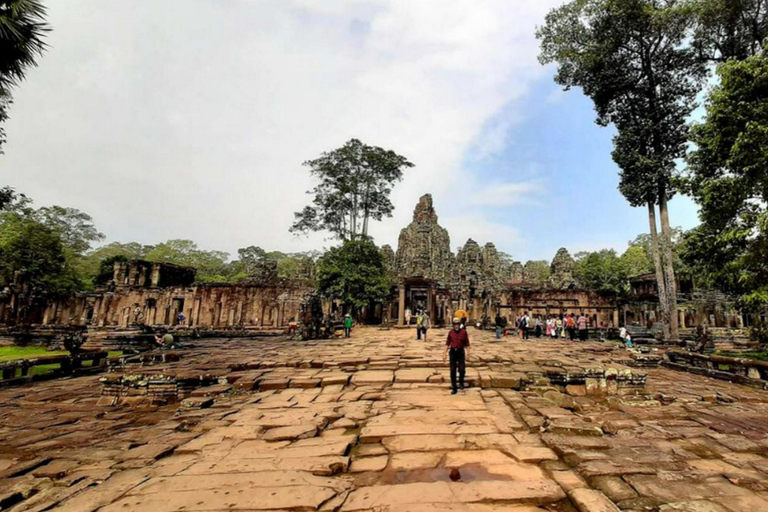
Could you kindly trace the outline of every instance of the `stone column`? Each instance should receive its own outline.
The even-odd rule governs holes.
[[[400,283],[399,288],[398,315],[398,326],[405,326],[405,285]]]
[[[678,323],[679,327],[685,328],[686,327],[685,322],[685,310],[681,308],[679,309],[678,310]]]
[[[427,304],[426,310],[430,318],[430,322],[434,322],[436,318],[435,297],[436,290],[431,284],[428,289]]]
[[[618,328],[619,326],[619,313],[618,308],[613,311],[613,326],[614,328]]]

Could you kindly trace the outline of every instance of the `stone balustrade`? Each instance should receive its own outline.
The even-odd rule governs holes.
[[[0,373],[3,377],[0,381],[0,386],[23,384],[35,380],[40,380],[90,372],[103,371],[106,367],[107,351],[94,351],[71,355],[67,354],[61,355],[49,355],[23,359],[17,359],[0,363]],[[35,367],[47,366],[58,365],[59,367],[48,372],[37,374],[33,371]]]
[[[727,357],[716,355],[706,355],[675,350],[666,352],[665,366],[675,369],[680,370],[759,388],[768,389],[768,362],[750,359]]]

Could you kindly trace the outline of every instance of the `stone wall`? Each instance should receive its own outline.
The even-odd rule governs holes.
[[[600,294],[592,291],[571,289],[565,290],[536,288],[532,289],[515,286],[511,286],[501,294],[500,309],[502,314],[512,321],[524,312],[528,312],[532,317],[539,316],[546,318],[551,315],[558,315],[571,313],[575,315],[584,314],[589,318],[591,327],[598,327],[602,321],[608,327],[618,327],[618,311],[617,302],[615,296]]]
[[[284,283],[280,285],[198,285],[186,287],[154,288],[119,288],[114,291],[79,295],[64,299],[49,302],[40,316],[27,318],[27,323],[47,325],[88,325],[98,327],[140,325],[177,325],[180,311],[185,315],[184,325],[192,327],[230,327],[234,326],[275,327],[286,326],[290,320],[298,317],[301,299],[312,288],[302,283]]]

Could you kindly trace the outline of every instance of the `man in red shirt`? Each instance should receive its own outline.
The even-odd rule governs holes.
[[[460,389],[464,390],[465,368],[465,362],[469,357],[469,348],[470,344],[466,328],[462,330],[460,318],[453,318],[453,328],[448,334],[446,343],[446,347],[443,357],[443,363],[450,354],[450,373],[452,390],[452,394],[457,394],[457,370],[458,372],[458,382]]]

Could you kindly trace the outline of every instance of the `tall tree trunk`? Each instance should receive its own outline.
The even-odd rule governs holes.
[[[365,200],[364,207],[364,211],[363,230],[362,232],[365,238],[368,234],[368,225],[370,206],[370,183],[367,183],[366,188]]]
[[[669,315],[668,296],[666,287],[661,255],[659,245],[656,217],[655,206],[653,202],[649,202],[648,207],[651,242],[651,251],[654,264],[658,290],[659,306],[659,310],[664,327],[664,336],[667,340],[670,336],[669,327]]]
[[[666,190],[659,198],[659,204],[661,227],[662,232],[661,243],[662,253],[664,261],[663,265],[665,274],[668,298],[668,307],[670,318],[670,327],[671,341],[677,342],[679,338],[677,304],[677,290],[674,267],[674,260],[672,242],[672,236],[667,205]]]
[[[357,230],[357,224],[358,202],[358,195],[356,190],[353,194],[353,200],[351,216],[351,234],[350,238],[353,242],[356,238]]]

